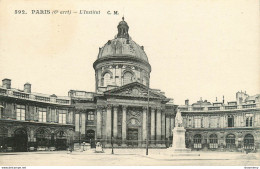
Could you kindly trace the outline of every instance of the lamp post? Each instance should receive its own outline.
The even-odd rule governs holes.
[[[112,150],[111,154],[114,154],[113,141],[113,136],[111,142],[112,146]]]
[[[149,141],[148,139],[149,135],[148,132],[149,126],[148,125],[148,121],[149,117],[148,119],[149,111],[149,98],[150,100],[149,95],[149,87],[148,90],[148,101],[147,108],[146,123],[146,155],[148,155],[148,145]]]

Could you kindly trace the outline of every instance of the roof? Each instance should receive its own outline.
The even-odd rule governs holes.
[[[128,57],[134,57],[142,60],[146,62],[148,62],[148,58],[144,50],[143,51],[143,47],[140,46],[130,38],[129,39],[123,38],[116,38],[111,40],[109,40],[100,50],[97,59],[114,56],[112,57],[123,57],[121,56]]]

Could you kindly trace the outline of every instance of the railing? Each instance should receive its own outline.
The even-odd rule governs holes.
[[[50,98],[49,97],[35,96],[35,99],[41,101],[50,102]]]
[[[22,93],[18,92],[13,92],[13,96],[20,98],[22,98],[29,99],[29,94]]]
[[[99,141],[103,148],[110,147],[111,147],[113,143],[114,148],[115,147],[120,148],[120,147],[125,148],[123,147],[134,148],[142,147],[145,148],[146,146],[146,141],[140,140],[126,140],[124,141],[121,139],[83,139],[75,138],[74,143],[78,143],[80,142],[82,144],[86,143],[90,144],[93,149]],[[163,148],[170,147],[172,143],[172,140],[167,140],[167,139],[165,140],[149,140],[148,147],[157,148]]]
[[[237,106],[225,106],[225,109],[229,110],[232,109],[237,109]]]
[[[220,107],[208,107],[208,110],[220,110]]]
[[[256,108],[256,104],[250,104],[248,105],[242,105],[242,108]]]
[[[69,104],[69,100],[60,99],[56,99],[56,103],[65,104]]]
[[[35,94],[22,92],[16,91],[14,91],[11,89],[0,88],[0,95],[9,96],[23,99],[34,100],[42,102],[47,102],[51,103],[64,104],[69,105],[70,103],[70,98],[66,99],[67,97],[62,98],[58,98],[50,97],[47,95],[46,96],[39,94],[40,95]]]
[[[205,108],[201,107],[197,108],[199,107],[193,107],[192,110],[195,111],[201,111]]]
[[[231,111],[234,110],[247,109],[256,108],[260,108],[260,103],[256,103],[252,104],[236,105],[229,105],[217,106],[203,107],[201,108],[189,106],[190,107],[181,107],[180,105],[179,110],[182,112],[186,112],[201,111],[205,112],[210,111],[223,111],[227,110]]]

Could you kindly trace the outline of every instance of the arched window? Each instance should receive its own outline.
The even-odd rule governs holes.
[[[123,84],[125,85],[132,82],[133,78],[133,74],[129,72],[125,72],[127,73],[124,73],[123,80]]]
[[[216,134],[211,134],[209,138],[209,140],[210,144],[209,142],[209,148],[214,149],[218,148],[218,138]]]
[[[110,81],[111,77],[109,73],[105,73],[103,76],[103,86],[105,86],[110,85]]]
[[[229,115],[228,118],[228,127],[234,127],[234,119],[233,115]]]
[[[254,139],[253,135],[249,134],[247,134],[244,138],[244,149],[249,150],[254,150],[255,146],[254,148]]]
[[[226,136],[226,144],[227,148],[235,148],[235,135],[234,134],[230,134]]]
[[[196,134],[193,139],[194,144],[194,148],[198,148],[196,149],[202,148],[201,139],[202,141],[202,136],[200,134]]]

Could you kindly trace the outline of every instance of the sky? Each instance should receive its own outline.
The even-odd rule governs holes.
[[[134,41],[144,48],[152,68],[150,83],[150,87],[164,91],[167,97],[173,98],[175,104],[184,104],[184,99],[189,99],[191,104],[201,99],[213,102],[217,99],[221,101],[224,94],[226,101],[235,101],[235,92],[243,90],[252,95],[260,93],[260,57],[259,0],[198,0],[148,1],[107,1],[81,0],[77,1],[67,0],[48,1],[16,0],[12,1],[0,0],[0,79],[8,78],[12,79],[12,87],[22,89],[24,84],[29,81],[32,85],[32,92],[67,96],[69,89],[95,92],[95,74],[92,63],[97,59],[98,51],[108,40],[113,39],[117,32],[117,26],[123,15],[130,28],[128,33]],[[75,14],[68,15],[62,14],[32,14],[30,10],[41,10],[61,11],[70,10],[79,12],[79,10],[93,10],[100,11],[100,14],[85,15]],[[27,14],[15,14],[15,10],[25,10]],[[118,11],[119,15],[108,15],[107,11]]]

